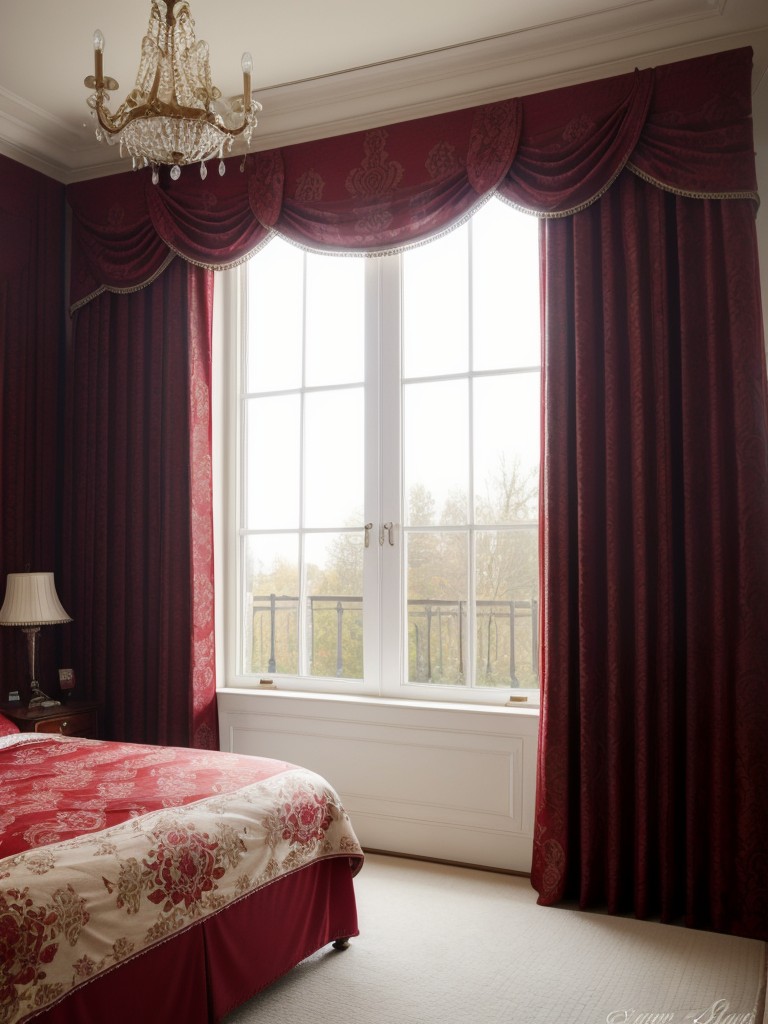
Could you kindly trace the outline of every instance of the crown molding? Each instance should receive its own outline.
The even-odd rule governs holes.
[[[602,60],[598,45],[588,53],[593,59],[564,68],[561,49],[513,60],[508,57],[492,60],[486,49],[485,59],[465,68],[454,67],[446,75],[444,65],[438,78],[427,60],[412,68],[414,74],[386,83],[378,76],[378,69],[362,69],[329,79],[315,80],[310,90],[305,82],[260,93],[271,115],[266,125],[260,124],[252,149],[264,150],[428,116],[517,96],[541,92],[626,73],[640,67],[655,66],[749,45],[754,51],[753,92],[768,67],[768,27],[759,33],[749,32],[717,37]]]
[[[768,69],[768,25],[746,25],[733,32],[722,32],[729,24],[725,0],[665,0],[663,16],[648,18],[649,9],[660,12],[658,0],[641,0],[594,14],[393,60],[310,79],[253,89],[264,108],[251,150],[265,150],[390,124],[625,73],[639,67],[657,65],[747,45],[754,49],[753,85],[755,90]],[[65,184],[129,170],[131,163],[95,140],[89,125],[82,122],[76,129],[0,88],[0,152]],[[232,156],[246,151],[243,145],[233,147]]]

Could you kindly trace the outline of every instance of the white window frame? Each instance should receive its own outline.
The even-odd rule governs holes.
[[[526,707],[539,706],[539,688],[466,686],[451,684],[408,682],[404,654],[406,634],[403,592],[405,577],[402,513],[403,480],[401,462],[402,421],[400,360],[401,290],[401,256],[366,258],[366,285],[374,277],[378,288],[378,306],[369,305],[366,312],[365,399],[366,437],[365,521],[374,524],[365,558],[363,605],[367,610],[364,620],[365,676],[363,680],[281,675],[274,677],[279,690],[375,697],[449,705],[505,705],[510,696],[527,699]],[[238,672],[242,632],[241,536],[234,521],[242,522],[240,481],[244,469],[241,438],[243,351],[247,335],[246,266],[216,274],[214,306],[213,404],[214,506],[216,564],[225,570],[216,574],[217,676],[220,686],[259,690],[261,679]],[[379,541],[382,523],[394,523],[394,546]]]

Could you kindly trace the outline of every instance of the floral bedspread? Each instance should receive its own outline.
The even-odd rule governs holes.
[[[187,928],[264,885],[321,858],[350,857],[356,872],[362,862],[362,851],[338,795],[322,776],[287,763],[236,755],[38,735],[0,738],[0,934],[0,1023],[9,1024],[25,1020],[100,973]]]

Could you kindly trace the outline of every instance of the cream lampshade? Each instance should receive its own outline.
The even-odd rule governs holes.
[[[27,638],[30,680],[32,695],[28,706],[38,706],[46,702],[54,703],[40,690],[36,676],[36,641],[41,626],[66,623],[73,621],[61,604],[56,591],[53,572],[37,573],[10,573],[7,578],[5,599],[0,610],[0,625],[21,627]]]

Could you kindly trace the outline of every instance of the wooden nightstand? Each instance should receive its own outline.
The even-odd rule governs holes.
[[[99,702],[74,700],[58,706],[35,708],[11,705],[1,705],[0,710],[3,715],[15,723],[22,732],[57,733],[64,735],[95,739],[99,739]]]

